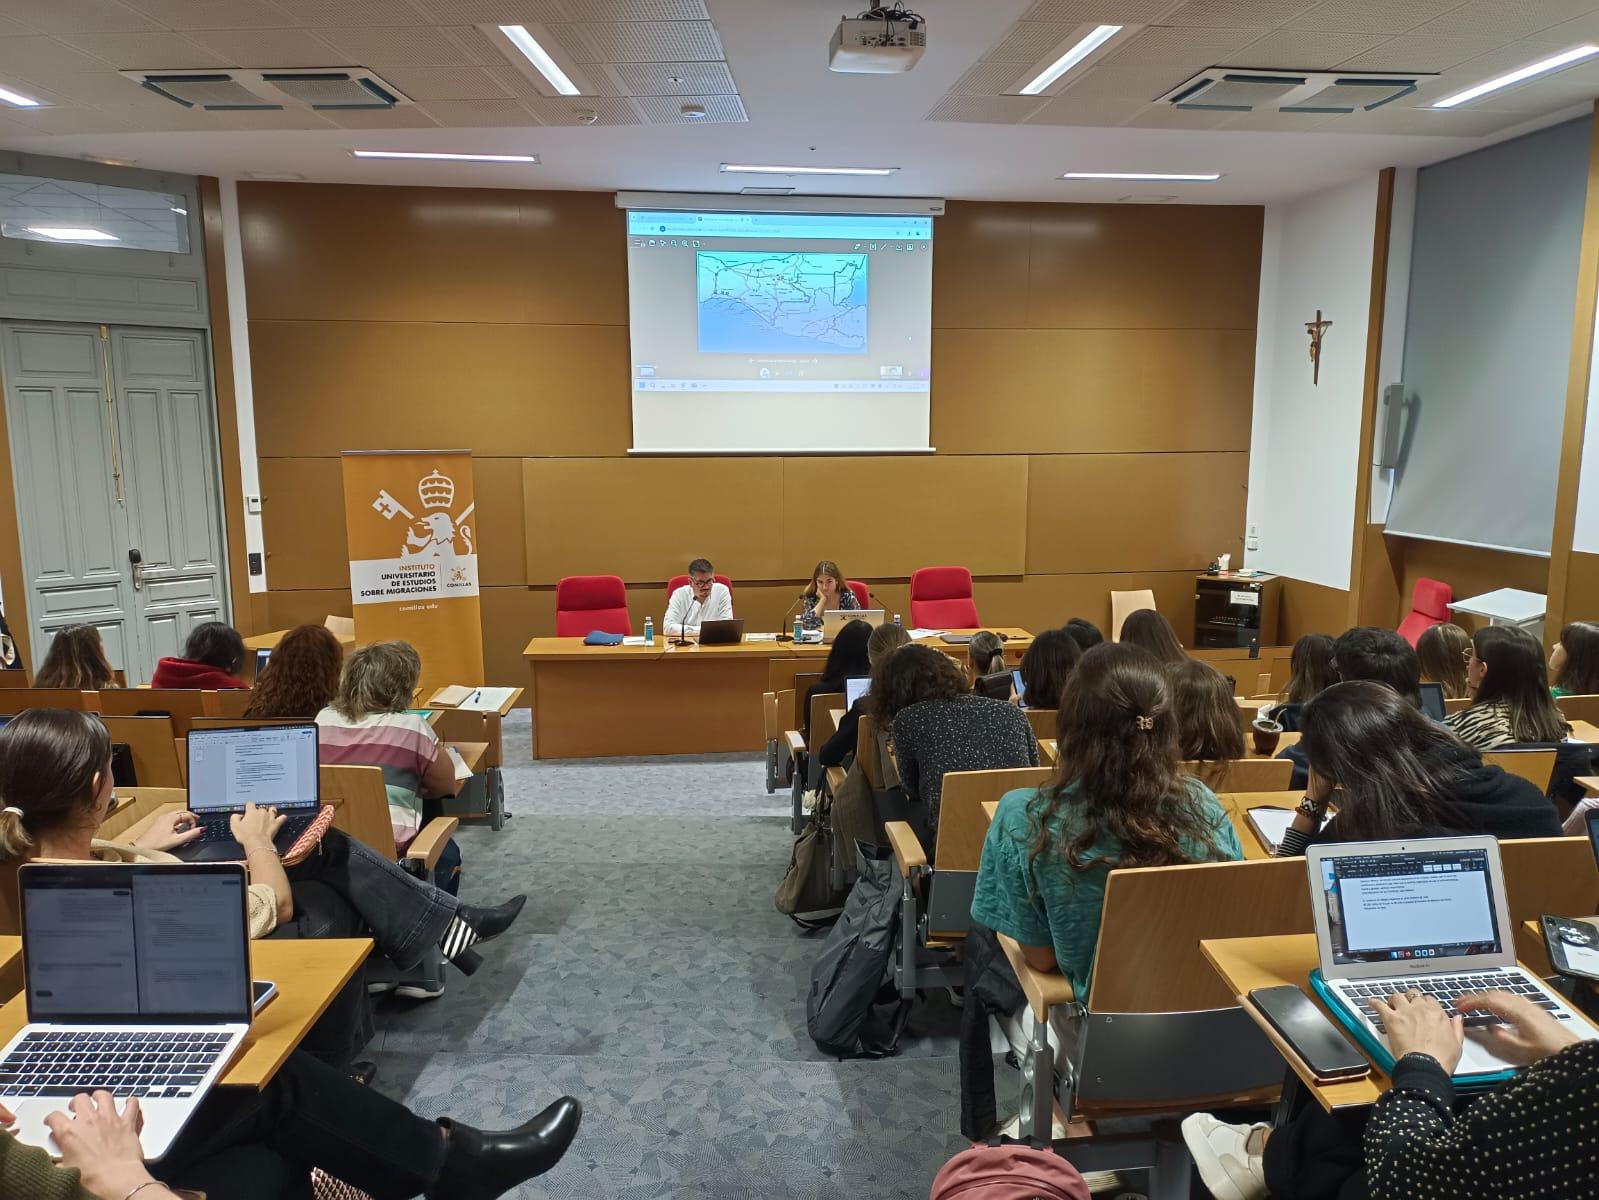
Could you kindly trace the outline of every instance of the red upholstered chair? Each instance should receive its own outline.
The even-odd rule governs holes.
[[[667,586],[668,603],[672,594],[679,588],[689,583],[689,577],[686,573],[672,577]],[[713,579],[728,588],[731,596],[731,581],[729,577],[716,572]]]
[[[1452,598],[1452,588],[1446,582],[1424,577],[1418,579],[1414,585],[1411,609],[1399,625],[1397,632],[1414,647],[1426,629],[1450,620],[1451,614],[1448,606]]]
[[[978,629],[982,625],[974,599],[972,576],[968,569],[958,566],[940,566],[917,569],[910,578],[911,625],[920,628],[961,629]]]
[[[582,637],[594,631],[630,636],[633,632],[624,583],[621,578],[613,575],[566,577],[559,580],[556,591],[556,637]]]
[[[871,607],[869,587],[863,582],[848,579],[847,584],[856,597],[859,607],[863,610]]]

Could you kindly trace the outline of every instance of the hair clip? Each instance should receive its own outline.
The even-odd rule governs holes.
[[[20,820],[25,818],[25,812],[19,808],[14,806],[7,806],[1,811],[5,814],[15,815]]]
[[[1148,731],[1153,730],[1155,722],[1153,716],[1143,715],[1139,715],[1135,717],[1136,727],[1142,731]]]

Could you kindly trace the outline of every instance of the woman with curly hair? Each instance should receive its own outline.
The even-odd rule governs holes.
[[[1145,650],[1123,643],[1097,646],[1083,656],[1061,698],[1058,727],[1060,757],[1052,781],[1041,787],[1011,791],[1002,798],[984,845],[972,908],[975,921],[1016,939],[1036,970],[1060,969],[1080,996],[1087,995],[1108,873],[1113,869],[1241,859],[1243,853],[1228,817],[1209,787],[1179,773],[1177,729],[1165,672]]]
[[[343,650],[335,635],[323,626],[306,624],[287,632],[273,651],[265,669],[257,679],[245,716],[249,718],[314,721],[318,712],[327,706],[337,694],[343,662]]]

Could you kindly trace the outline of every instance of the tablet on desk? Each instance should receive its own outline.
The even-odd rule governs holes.
[[[871,680],[869,676],[865,677],[850,677],[846,679],[845,693],[846,697],[846,709],[853,709],[857,702],[869,692]]]

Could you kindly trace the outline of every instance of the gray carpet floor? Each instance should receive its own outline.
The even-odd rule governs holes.
[[[644,1200],[651,1197],[924,1199],[937,1168],[960,1147],[956,1014],[941,992],[918,1006],[900,1056],[891,1060],[840,1063],[819,1053],[806,1035],[804,997],[817,942],[774,910],[771,897],[789,857],[788,796],[766,794],[758,755],[533,763],[528,717],[518,712],[506,725],[508,807],[515,815],[498,834],[484,825],[462,826],[463,898],[491,903],[525,890],[529,906],[511,932],[483,949],[487,963],[471,979],[452,974],[443,998],[414,1004],[388,998],[378,1008],[377,1086],[428,1116],[448,1114],[487,1128],[513,1124],[565,1092],[581,1098],[586,1114],[577,1142],[556,1170],[515,1193],[520,1197]]]

